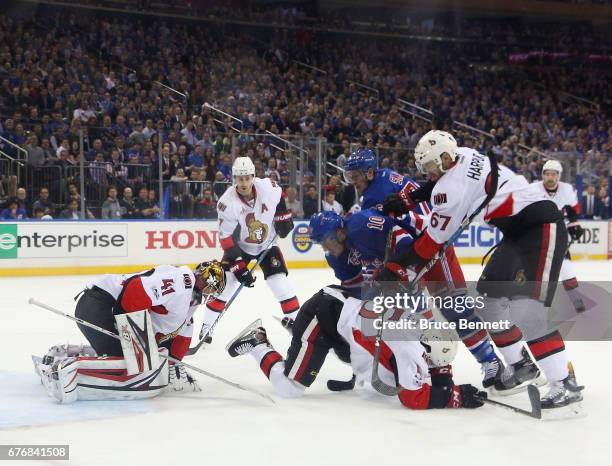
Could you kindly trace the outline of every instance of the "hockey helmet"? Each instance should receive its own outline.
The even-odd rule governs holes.
[[[344,168],[347,171],[357,171],[357,170],[365,172],[371,168],[375,170],[377,169],[377,160],[376,156],[372,150],[368,149],[359,149],[351,154],[345,163]]]
[[[204,288],[203,290],[204,294],[218,294],[222,293],[226,285],[226,279],[225,272],[220,262],[216,260],[206,261],[201,263],[195,268],[194,273],[196,280],[201,277]]]
[[[312,215],[309,225],[309,236],[314,243],[322,243],[327,239],[335,236],[337,229],[344,228],[345,224],[344,219],[334,212],[330,211],[325,211]]]
[[[447,171],[443,169],[441,156],[445,153],[449,155],[452,161],[456,161],[458,145],[454,137],[448,132],[437,130],[431,130],[420,139],[415,149],[414,155],[416,165],[420,172],[424,174],[428,174],[427,167],[432,161],[443,172]]]
[[[457,342],[455,337],[448,330],[444,330],[432,328],[428,328],[421,333],[420,341],[426,350],[425,357],[431,367],[441,367],[452,363],[457,353]]]
[[[561,175],[563,171],[563,169],[562,165],[559,161],[551,159],[551,160],[546,161],[544,165],[543,164],[542,174],[547,171],[554,171]]]
[[[255,167],[253,161],[248,157],[237,157],[234,162],[232,169],[232,175],[234,179],[238,176],[249,176],[247,175],[255,176]]]

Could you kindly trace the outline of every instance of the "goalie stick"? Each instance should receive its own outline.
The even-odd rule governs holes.
[[[240,384],[233,382],[192,365],[183,362],[170,356],[160,353],[159,356],[177,364],[181,364],[186,368],[235,388],[255,394],[273,403],[275,403],[273,399],[268,395]],[[76,322],[84,326],[88,327],[113,338],[120,340],[119,335],[97,326],[79,318],[63,312],[33,298],[29,298],[28,303],[47,310]]]
[[[186,356],[191,356],[196,354],[200,348],[206,341],[207,337],[212,334],[212,332],[221,318],[226,312],[229,307],[244,287],[244,283],[241,283],[240,285],[233,294],[227,302],[223,310],[215,321],[212,325],[208,330],[208,332],[204,335],[202,337],[195,346],[189,348]],[[267,255],[271,249],[273,245],[273,243],[276,238],[276,234],[273,238],[269,248],[264,251],[256,260],[255,265],[248,272],[252,272],[263,260]]]
[[[448,248],[458,239],[463,232],[485,207],[486,207],[496,194],[498,187],[499,173],[498,166],[493,153],[489,152],[487,155],[489,159],[491,168],[491,178],[490,189],[482,203],[478,206],[472,214],[465,218],[459,227],[432,259],[421,269],[413,280],[406,287],[410,290],[414,289],[423,276],[430,270],[445,253]],[[378,368],[380,360],[380,349],[384,324],[384,319],[385,311],[381,315],[381,323],[375,339],[375,350],[372,369],[371,382],[372,387],[380,393],[389,396],[395,396],[400,392],[401,388],[388,385],[380,379],[378,372]],[[388,236],[385,254],[385,262],[387,261],[391,248],[391,235]]]

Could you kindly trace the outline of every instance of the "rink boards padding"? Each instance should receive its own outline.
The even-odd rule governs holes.
[[[216,221],[44,221],[0,222],[0,276],[64,275],[136,272],[160,264],[195,264],[205,260],[221,258],[222,251],[219,241]],[[277,240],[290,269],[326,267],[323,250],[309,241],[307,222],[296,221],[293,232],[285,238]],[[571,253],[574,260],[605,260],[612,257],[612,241],[610,224],[606,221],[583,221],[585,236],[571,246]],[[479,264],[486,252],[502,238],[500,232],[492,227],[473,224],[455,242],[457,256],[462,264]]]

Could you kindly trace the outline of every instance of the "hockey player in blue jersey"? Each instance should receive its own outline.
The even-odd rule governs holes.
[[[370,149],[362,149],[352,153],[344,165],[346,181],[355,187],[359,195],[358,202],[362,210],[374,208],[382,212],[383,203],[388,196],[403,190],[414,191],[420,187],[418,183],[388,168],[382,169],[377,168],[377,160],[375,155]],[[426,215],[431,211],[426,201],[418,204],[414,210],[419,214]]]
[[[365,149],[352,153],[344,166],[346,180],[354,186],[360,195],[360,202],[362,209],[375,208],[381,211],[386,199],[392,195],[408,199],[411,204],[411,210],[403,223],[411,225],[418,235],[422,232],[422,226],[427,223],[426,218],[430,211],[430,206],[426,201],[430,196],[434,183],[430,182],[421,187],[414,181],[389,169],[377,169],[376,155],[370,150]],[[452,245],[437,263],[424,277],[428,290],[432,296],[456,296],[466,292],[465,279]],[[488,388],[493,386],[495,379],[503,370],[503,365],[495,353],[488,334],[480,326],[481,330],[468,329],[459,331],[459,335],[464,344],[480,364],[484,374],[483,387]],[[478,323],[481,319],[473,312],[459,314],[451,309],[444,309],[443,314],[448,321],[455,322],[460,318],[467,318]]]
[[[358,298],[364,285],[364,269],[368,275],[383,265],[389,234],[392,230],[391,245],[391,251],[399,253],[411,245],[413,237],[405,227],[397,220],[384,216],[374,209],[368,209],[356,213],[345,219],[333,212],[328,211],[315,214],[311,217],[309,228],[311,240],[323,246],[327,262],[334,271],[336,277],[340,280],[343,287],[351,291],[354,296]]]

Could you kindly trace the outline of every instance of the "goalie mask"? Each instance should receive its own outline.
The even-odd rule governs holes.
[[[212,294],[217,295],[223,292],[226,285],[226,280],[225,273],[219,261],[214,260],[212,261],[206,261],[199,264],[194,271],[194,273],[196,280],[196,287],[199,287],[202,294]]]

